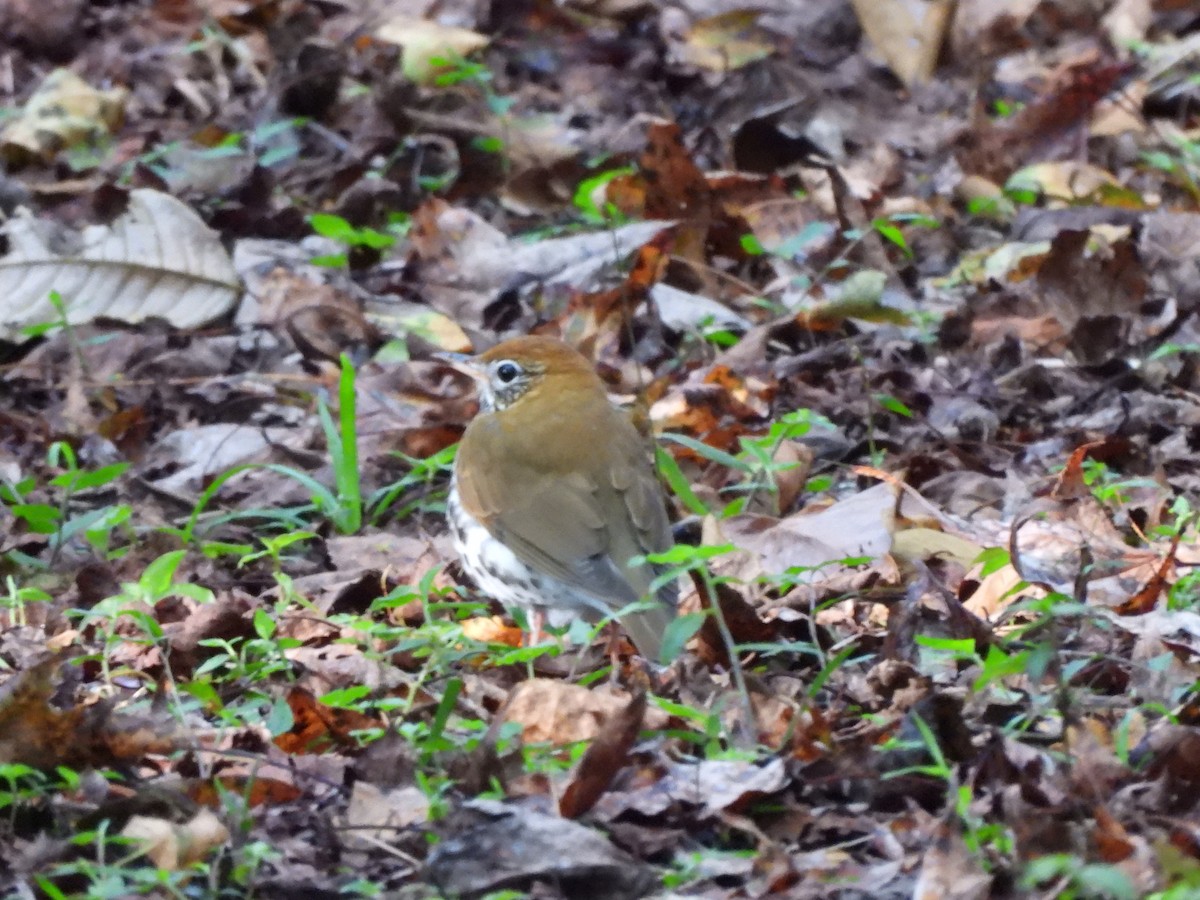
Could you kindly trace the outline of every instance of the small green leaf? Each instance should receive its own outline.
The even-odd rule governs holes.
[[[148,564],[139,580],[139,585],[154,597],[159,598],[169,594],[172,586],[174,575],[186,552],[185,550],[178,550],[163,554]]]
[[[255,611],[253,618],[254,629],[258,636],[264,640],[270,640],[274,635],[277,628],[277,624],[269,612],[264,609],[260,608]]]
[[[480,136],[473,139],[472,144],[476,149],[486,153],[500,154],[504,148],[504,141],[498,137],[490,136]]]
[[[876,394],[875,398],[878,403],[885,408],[899,415],[909,418],[915,417],[912,410],[900,400],[893,396],[888,394]]]
[[[130,463],[124,462],[115,462],[110,466],[103,466],[90,472],[65,472],[50,479],[50,483],[56,487],[70,487],[72,491],[85,491],[92,487],[100,487],[119,478],[130,467]]]
[[[321,213],[314,213],[309,218],[309,224],[317,234],[337,241],[348,242],[354,237],[355,229],[347,220],[340,216]]]
[[[703,612],[683,614],[672,620],[664,632],[662,644],[658,662],[667,664],[679,657],[688,641],[700,630],[708,614]]]
[[[430,727],[430,736],[434,738],[441,737],[449,717],[453,711],[458,697],[463,687],[463,680],[454,676],[446,684],[443,695],[434,714]]]
[[[759,256],[764,255],[766,251],[758,237],[750,232],[740,237],[740,244],[744,252],[750,256]]]
[[[293,713],[285,697],[281,696],[275,699],[264,723],[272,737],[276,737],[290,731],[295,723]]]
[[[59,508],[46,504],[18,504],[9,508],[14,516],[25,521],[30,531],[39,534],[54,534],[58,529],[61,516]]]
[[[1006,677],[1027,673],[1030,656],[1030,651],[1022,651],[1009,655],[996,645],[991,645],[984,660],[982,670],[972,686],[972,690],[978,692],[991,683]]]
[[[877,220],[872,224],[876,231],[883,237],[895,245],[908,257],[912,257],[912,253],[902,231],[894,224],[886,220]]]
[[[952,654],[956,657],[971,660],[977,658],[976,649],[976,641],[970,638],[962,639],[946,638],[917,634],[914,639],[916,644],[923,647]]]
[[[588,221],[599,223],[606,221],[607,217],[604,210],[599,208],[594,198],[600,189],[616,179],[633,173],[634,169],[630,167],[623,167],[605,171],[595,176],[582,180],[577,187],[573,197],[573,204],[583,215]]]
[[[331,707],[350,709],[357,709],[361,700],[369,694],[371,689],[365,685],[354,685],[328,692],[319,698],[320,702]]]
[[[214,686],[208,680],[193,680],[181,684],[181,690],[185,693],[189,694],[213,711],[220,710],[224,706]]]
[[[712,461],[730,468],[736,471],[747,471],[747,467],[745,462],[732,455],[686,435],[672,432],[668,432],[662,435],[662,439],[677,443]]]
[[[675,459],[661,447],[655,446],[655,452],[657,465],[660,472],[673,493],[691,513],[701,516],[707,515],[709,511],[705,505],[694,492],[690,484]]]
[[[1001,547],[993,547],[984,549],[976,558],[975,562],[982,565],[980,577],[986,577],[1008,565],[1010,561],[1010,555],[1008,549]]]

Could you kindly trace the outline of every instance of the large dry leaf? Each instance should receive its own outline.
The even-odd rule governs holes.
[[[674,223],[666,221],[633,222],[610,231],[600,231],[530,242],[510,238],[472,211],[436,199],[425,203],[414,216],[413,247],[425,281],[425,297],[429,305],[465,327],[480,328],[484,310],[496,297],[497,293],[516,283],[525,285],[564,286],[577,291],[595,291],[604,276],[616,270],[625,258]]]
[[[409,785],[388,790],[360,779],[353,787],[349,803],[339,822],[345,829],[346,840],[351,845],[369,849],[387,841],[398,830],[423,824],[428,820],[430,805],[424,793],[415,786]]]
[[[515,804],[476,799],[462,804],[446,825],[447,833],[429,853],[422,877],[437,886],[443,895],[478,897],[501,888],[524,887],[535,881],[553,884],[563,892],[559,896],[592,898],[596,900],[627,900],[648,895],[658,879],[649,867],[612,844],[606,836],[584,825]]]
[[[897,489],[893,484],[884,483],[842,500],[819,512],[795,515],[779,520],[767,516],[739,515],[722,521],[719,528],[723,537],[751,555],[751,560],[742,560],[739,574],[746,578],[763,573],[780,573],[794,568],[810,570],[804,578],[805,582],[818,583],[840,570],[839,561],[850,558],[878,559],[891,551],[895,519]]]
[[[172,466],[172,472],[155,482],[158,487],[173,492],[186,492],[199,491],[207,477],[220,473],[234,466],[264,457],[273,444],[287,440],[291,433],[286,428],[261,428],[235,423],[215,423],[174,431],[165,435],[152,449],[153,460]]]
[[[751,326],[750,320],[707,296],[682,290],[664,283],[657,283],[652,286],[649,292],[656,305],[659,315],[663,322],[673,329],[682,331],[698,328],[702,325],[745,331]]]
[[[554,680],[536,678],[520,683],[513,691],[504,712],[505,721],[522,725],[524,741],[528,743],[548,742],[559,745],[585,740],[593,740],[614,722],[618,721],[631,701],[627,693],[602,689],[590,690],[584,687]],[[649,729],[665,727],[666,717],[660,710],[650,710],[646,716],[645,727]]]
[[[16,339],[27,326],[58,321],[59,316],[50,300],[51,291],[61,295],[70,324],[80,324],[102,316],[134,323],[158,316],[177,328],[197,327],[226,313],[240,296],[241,284],[218,237],[187,205],[165,193],[139,188],[130,193],[127,210],[110,225],[92,225],[79,232],[63,231],[51,222],[26,215],[12,219],[0,231],[8,241],[8,251],[0,260],[0,338]]]
[[[560,814],[567,818],[578,818],[592,808],[597,800],[609,787],[620,770],[628,763],[630,751],[637,740],[645,715],[647,703],[645,691],[635,693],[623,711],[609,721],[606,727],[592,743],[579,763],[573,778],[560,799]]]
[[[515,274],[579,288],[589,286],[590,279],[603,270],[614,267],[628,255],[674,223],[670,221],[646,221],[631,223],[611,230],[589,232],[531,242],[510,238],[475,213],[460,207],[453,207],[441,200],[426,202],[414,217],[413,245],[417,255],[423,262],[433,265],[435,274],[486,290],[499,288],[511,282]]]
[[[941,829],[925,851],[920,871],[912,895],[915,900],[980,900],[991,895],[992,879],[982,867],[977,854],[971,854],[960,837],[946,829]]]
[[[61,687],[60,671],[64,656],[50,656],[10,678],[0,686],[0,765],[25,765],[47,770],[60,765],[77,768],[127,765],[147,754],[164,754],[188,745],[196,735],[180,733],[174,721],[152,712],[144,717],[114,712],[110,703],[75,704],[63,707],[54,702]]]
[[[611,820],[630,811],[649,817],[659,816],[680,803],[699,808],[700,815],[704,818],[720,815],[728,810],[740,810],[758,799],[781,791],[789,781],[783,759],[771,758],[762,763],[749,760],[704,760],[697,762],[671,762],[660,777],[652,783],[637,783],[628,791],[612,791],[601,798],[596,807],[596,816],[602,820]]]

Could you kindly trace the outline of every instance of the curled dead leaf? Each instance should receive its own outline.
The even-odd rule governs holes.
[[[640,690],[630,700],[627,706],[611,719],[604,730],[593,742],[579,762],[574,777],[560,799],[559,808],[560,814],[567,818],[577,818],[590,810],[628,760],[628,754],[637,739],[647,708],[646,692]]]

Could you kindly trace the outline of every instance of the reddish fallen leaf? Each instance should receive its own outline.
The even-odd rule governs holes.
[[[1200,832],[1195,824],[1190,822],[1176,822],[1171,829],[1169,836],[1169,843],[1178,851],[1195,860],[1200,860]]]
[[[568,311],[585,309],[590,312],[589,331],[596,330],[615,312],[620,312],[623,322],[631,319],[634,310],[647,299],[651,287],[662,278],[669,260],[669,252],[674,240],[674,229],[665,229],[638,250],[626,280],[617,287],[600,292],[580,294],[572,298]]]
[[[186,793],[189,798],[202,805],[215,809],[223,809],[226,802],[225,795],[234,794],[241,798],[250,807],[291,802],[299,798],[303,793],[296,785],[276,779],[250,775],[222,775],[210,780],[196,781],[187,788]]]
[[[1103,861],[1112,864],[1129,858],[1135,849],[1126,830],[1102,804],[1094,808],[1095,825],[1092,831],[1092,837]]]
[[[117,410],[97,424],[97,432],[114,443],[121,452],[123,456],[133,460],[139,460],[144,452],[147,439],[153,431],[153,423],[145,408],[139,404]]]
[[[1157,570],[1147,583],[1133,596],[1129,600],[1117,607],[1116,612],[1120,615],[1140,615],[1151,612],[1156,606],[1159,599],[1169,586],[1169,578],[1176,570],[1176,556],[1181,538],[1181,534],[1176,534],[1165,557]]]
[[[352,710],[337,708],[321,703],[312,693],[296,686],[286,697],[294,719],[294,725],[288,732],[278,735],[273,742],[284,752],[295,754],[307,754],[324,752],[334,747],[355,748],[359,745],[350,732],[371,729],[382,730],[384,726],[381,721]]]
[[[522,645],[523,632],[518,628],[505,624],[504,620],[497,616],[471,618],[462,622],[462,630],[464,637],[485,643],[500,644],[516,648]]]
[[[680,127],[675,122],[659,121],[650,125],[647,132],[647,145],[640,158],[640,169],[647,183],[644,212],[647,217],[660,219],[707,219],[710,189],[702,172],[696,165],[684,144]]]
[[[718,606],[735,644],[769,642],[776,640],[779,634],[781,621],[764,622],[755,610],[738,591],[728,584],[718,583],[713,585]],[[713,617],[708,616],[697,635],[698,640],[697,653],[709,665],[718,665],[726,667],[730,664],[728,651],[720,629]],[[691,572],[691,577],[703,608],[711,609],[713,599],[699,573]]]
[[[808,705],[800,716],[793,719],[795,725],[792,735],[791,757],[803,762],[810,762],[828,755],[835,742],[832,726],[830,720],[821,709],[814,705]]]
[[[1130,69],[1130,64],[1092,56],[1081,61],[1070,62],[1061,68],[1039,98],[1007,122],[995,123],[985,119],[977,124],[958,160],[965,172],[984,175],[1001,182],[1027,160],[1054,155],[1055,145],[1067,142],[1079,134],[1086,125],[1093,109]]]

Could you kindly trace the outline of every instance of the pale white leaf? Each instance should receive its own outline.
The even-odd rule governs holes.
[[[22,328],[61,320],[50,299],[53,291],[61,296],[69,324],[81,324],[102,316],[134,324],[156,316],[178,328],[193,328],[227,313],[241,294],[241,283],[219,238],[187,205],[167,194],[147,189],[132,190],[126,211],[109,225],[91,225],[78,232],[65,230],[49,221],[22,214],[0,228],[7,242],[7,252],[0,259],[0,338],[19,340]]]

